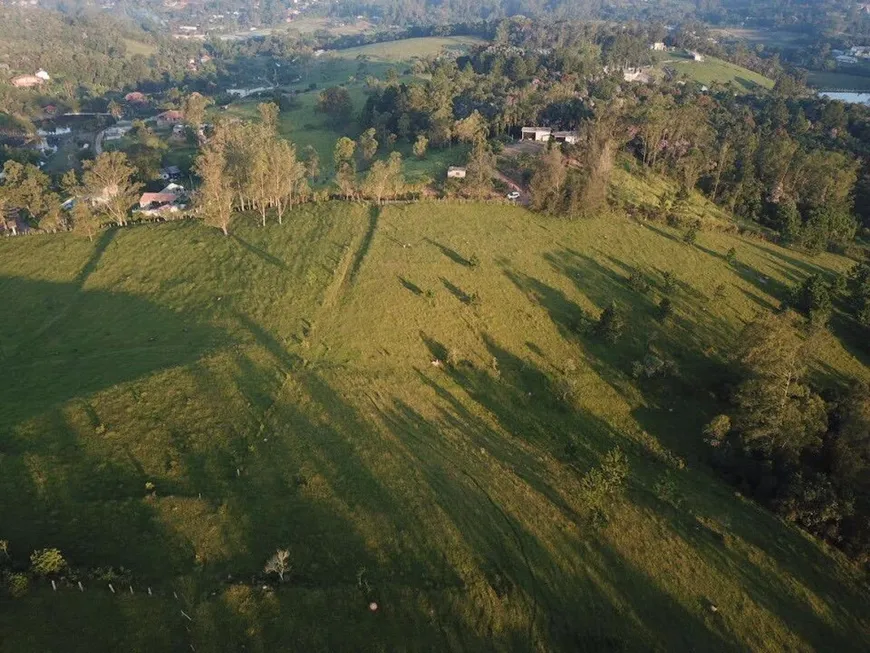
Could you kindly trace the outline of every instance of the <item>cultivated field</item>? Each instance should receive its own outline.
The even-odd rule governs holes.
[[[705,231],[693,247],[667,227],[610,215],[587,221],[559,221],[513,207],[446,203],[384,207],[336,203],[300,208],[283,226],[253,227],[254,218],[238,218],[229,239],[193,221],[105,231],[92,243],[68,234],[0,240],[0,367],[7,396],[0,409],[0,524],[13,556],[56,545],[75,567],[127,567],[134,591],[87,578],[85,588],[35,586],[26,598],[6,601],[0,613],[1,651],[190,650],[202,651],[353,650],[868,650],[867,594],[844,559],[739,496],[708,471],[699,429],[719,407],[693,380],[719,374],[744,322],[776,306],[788,287],[813,272],[842,272],[850,261],[827,253],[812,259],[756,240]],[[616,445],[627,454],[631,470],[627,495],[605,506],[606,521],[594,521],[580,499],[582,476]],[[661,381],[635,382],[629,370],[650,348],[675,360],[685,377],[678,388]],[[627,316],[627,338],[608,347],[588,334],[588,325],[612,299]],[[822,343],[831,374],[849,377],[867,373],[849,341],[828,337]],[[266,559],[278,548],[289,550],[293,569],[280,587],[261,574]],[[673,321],[663,324],[654,317],[667,270],[676,274]],[[650,295],[633,292],[625,281],[636,268],[649,277]],[[635,181],[638,201],[654,201],[658,188]],[[730,246],[737,248],[737,265],[723,260]]]

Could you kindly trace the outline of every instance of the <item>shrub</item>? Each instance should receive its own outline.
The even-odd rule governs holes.
[[[618,312],[615,303],[612,302],[602,313],[595,328],[596,335],[605,341],[612,344],[618,341],[622,336],[624,330],[625,324],[623,319]]]
[[[698,235],[700,231],[700,223],[696,220],[687,230],[683,236],[683,240],[686,244],[693,245],[696,243]]]
[[[677,373],[677,365],[672,361],[658,356],[653,353],[647,353],[641,361],[635,361],[632,365],[632,374],[635,379],[639,379],[643,378],[648,379],[659,377],[675,376]]]
[[[30,582],[28,576],[22,573],[11,573],[6,576],[5,581],[7,591],[12,598],[21,598],[28,592]]]
[[[662,501],[670,504],[677,508],[681,507],[685,498],[679,491],[676,481],[671,471],[666,471],[657,481],[653,489],[657,497]]]
[[[725,256],[725,259],[729,265],[734,265],[737,260],[737,253],[735,248],[731,247],[727,252]]]
[[[669,271],[665,271],[662,276],[663,276],[663,288],[664,292],[669,294],[674,292],[677,287],[677,280],[676,276],[673,272]]]
[[[731,419],[728,415],[720,414],[708,423],[703,430],[703,434],[705,443],[712,447],[717,448],[723,444],[732,427]]]
[[[66,562],[58,549],[54,548],[49,548],[32,552],[30,559],[32,572],[38,575],[45,576],[58,573],[64,569]]]
[[[650,284],[644,273],[638,269],[633,270],[628,279],[628,283],[631,288],[637,292],[644,294],[648,293],[650,290]]]
[[[659,319],[663,320],[663,321],[670,317],[673,313],[673,307],[672,303],[670,299],[664,296],[659,303],[658,308],[658,313]]]
[[[603,510],[605,500],[623,492],[629,475],[629,466],[625,454],[617,447],[606,454],[598,467],[592,469],[581,479],[581,490],[583,502],[592,510],[598,512]]]
[[[813,324],[825,324],[829,318],[832,310],[832,302],[829,289],[820,275],[815,274],[808,277],[803,284],[792,289],[791,296],[788,301],[789,305],[809,318]]]

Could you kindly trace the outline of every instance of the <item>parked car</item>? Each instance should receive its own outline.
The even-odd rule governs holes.
[[[515,200],[519,199],[520,195],[521,195],[519,191],[513,191],[507,194],[507,198],[510,200]]]

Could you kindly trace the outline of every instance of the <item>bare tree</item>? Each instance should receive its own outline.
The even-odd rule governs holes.
[[[233,209],[234,190],[230,182],[225,152],[225,143],[222,139],[214,138],[202,151],[195,162],[195,169],[202,181],[198,194],[198,199],[197,203],[206,224],[221,229],[225,236],[228,235],[228,229]]]
[[[280,581],[284,582],[286,574],[289,574],[292,568],[289,551],[278,549],[274,555],[268,560],[264,568],[265,573],[269,574],[273,573],[278,575]]]

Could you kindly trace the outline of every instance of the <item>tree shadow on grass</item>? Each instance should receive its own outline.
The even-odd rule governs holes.
[[[440,243],[427,238],[426,241],[440,250],[442,254],[448,258],[453,262],[464,267],[468,268],[472,267],[472,262],[453,249]]]
[[[276,267],[283,271],[288,271],[289,269],[287,265],[279,258],[269,253],[265,250],[250,243],[244,240],[235,233],[232,233],[231,238],[242,246],[246,250],[267,263]]]

